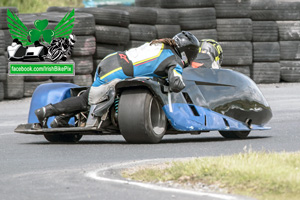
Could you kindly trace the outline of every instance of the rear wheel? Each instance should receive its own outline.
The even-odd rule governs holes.
[[[225,138],[239,139],[243,139],[247,138],[248,134],[249,136],[250,131],[219,131],[220,134]]]
[[[167,120],[161,106],[157,100],[148,90],[144,89],[138,89],[136,90],[127,90],[123,92],[120,99],[118,119],[120,130],[123,136],[127,142],[132,143],[159,143],[164,135],[166,131]]]

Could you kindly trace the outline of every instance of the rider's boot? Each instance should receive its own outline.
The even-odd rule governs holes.
[[[57,116],[51,123],[50,125],[52,128],[65,127],[74,127],[68,123],[71,117],[72,117],[76,114],[74,113],[70,113],[72,114],[65,114]]]
[[[48,117],[53,116],[58,114],[58,112],[56,108],[51,104],[49,104],[45,106],[36,110],[35,109],[35,114],[37,117],[43,129],[44,128],[48,128],[47,123]]]

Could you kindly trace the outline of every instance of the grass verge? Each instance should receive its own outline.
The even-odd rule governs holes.
[[[277,200],[286,199],[293,200],[300,199],[300,152],[290,153],[283,152],[279,153],[265,152],[255,152],[249,151],[249,152],[237,154],[229,156],[211,157],[206,157],[194,159],[187,161],[183,161],[168,163],[165,167],[157,166],[135,170],[128,170],[123,172],[124,177],[139,181],[150,182],[164,182],[171,181],[177,184],[192,185],[201,183],[209,185],[216,185],[221,188],[225,188],[230,193],[245,195],[264,200]]]
[[[82,0],[1,0],[0,3],[0,7],[17,7],[20,14],[21,13],[35,13],[46,12],[47,8],[51,6],[58,6],[77,7],[83,7]]]

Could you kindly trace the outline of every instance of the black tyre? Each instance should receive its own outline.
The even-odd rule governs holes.
[[[24,81],[27,82],[37,82],[46,81],[50,79],[50,76],[24,76]]]
[[[281,80],[288,82],[300,82],[300,61],[280,61],[280,67],[281,65],[280,74]]]
[[[75,143],[79,142],[79,141],[82,137],[82,135],[78,134],[71,135],[71,134],[66,135],[58,134],[44,134],[45,139],[50,142],[57,143]]]
[[[216,29],[209,29],[205,30],[187,30],[197,37],[198,40],[205,39],[211,39],[218,40],[218,34]]]
[[[96,54],[95,52],[94,58],[102,59],[108,55],[115,52],[120,51],[124,51],[125,49],[126,48],[122,45],[110,44],[101,44],[97,43],[96,50]]]
[[[4,82],[4,87],[5,99],[19,99],[23,97],[24,93],[24,77],[22,76],[8,76],[7,74],[7,77],[5,81]]]
[[[253,42],[274,42],[278,41],[278,26],[276,22],[272,21],[254,21],[252,22],[253,32]]]
[[[142,24],[155,25],[157,20],[157,13],[156,9],[152,8],[141,7],[125,6],[107,6],[106,8],[116,9],[118,10],[127,11],[129,14],[130,24]],[[145,16],[146,13],[146,18]]]
[[[160,8],[156,9],[157,15],[157,19],[156,24],[175,25],[179,25],[179,14],[176,10],[168,9],[158,9]]]
[[[2,82],[0,82],[0,100],[1,102],[4,98],[4,86]]]
[[[31,97],[35,90],[39,85],[48,83],[52,83],[51,79],[46,81],[30,82],[24,82],[24,97]]]
[[[219,131],[220,134],[225,138],[239,139],[243,139],[247,138],[250,132],[251,131]]]
[[[92,80],[92,76],[91,74],[88,74],[84,75],[75,75],[77,76],[73,77],[73,81],[75,85],[76,84],[80,86],[88,86],[92,85],[93,79]]]
[[[89,13],[93,15],[95,19],[96,24],[99,25],[117,26],[120,27],[128,27],[129,23],[130,23],[129,14],[126,10],[122,10],[110,9],[107,7],[103,8],[79,8],[74,12],[78,12]]]
[[[150,41],[157,38],[157,31],[155,26],[153,25],[149,25],[135,24],[131,24],[129,25],[130,35],[130,39],[132,40],[149,41]]]
[[[161,0],[161,7],[164,8],[189,8],[206,7],[213,7],[214,5],[213,1],[201,0],[167,0]]]
[[[232,41],[234,42],[220,42],[220,44],[222,47],[224,54],[223,56],[224,58],[222,65],[229,65],[227,66],[236,65],[251,65],[252,63],[252,43],[250,42],[238,42]]]
[[[252,39],[252,21],[249,17],[244,19],[217,19],[217,24],[218,40],[223,41],[251,41]]]
[[[51,79],[53,82],[72,82],[73,80],[73,76],[52,76]]]
[[[128,49],[137,47],[142,45],[145,44],[145,41],[134,40],[130,40],[126,46],[125,49]]]
[[[0,82],[3,81],[5,81],[7,77],[7,73],[8,69],[7,71],[8,68],[7,63],[7,59],[6,57],[1,55],[0,58]]]
[[[130,33],[128,28],[121,27],[96,25],[96,42],[100,43],[111,44],[124,45],[128,43],[130,39]]]
[[[127,90],[123,92],[120,99],[119,108],[119,114],[118,119],[120,130],[123,136],[127,142],[132,143],[159,143],[164,135],[166,131],[167,120],[161,106],[157,100],[147,89],[138,89],[134,90]]]
[[[5,46],[6,48],[11,45],[11,44],[13,40],[10,33],[8,29],[4,30],[3,29],[4,34],[4,38]]]
[[[257,83],[278,83],[280,80],[280,66],[279,62],[274,63],[266,62],[262,62],[260,63],[253,63],[253,66],[251,70],[251,75],[253,80]]]
[[[280,41],[280,56],[281,60],[300,60],[300,41]]]
[[[300,21],[277,21],[279,32],[279,36],[281,41],[291,41],[295,40],[299,41],[300,39]]]
[[[12,12],[16,14],[18,13],[18,9],[15,7],[0,7],[0,29],[6,29],[8,28],[7,17],[7,9],[8,9]]]
[[[180,24],[182,30],[189,30],[208,29],[216,29],[217,24],[216,19],[216,12],[214,8],[188,8],[184,9],[173,9],[178,12],[179,12],[179,26]]]
[[[177,33],[181,32],[181,28],[180,25],[155,25],[157,32],[157,38],[173,38]]]
[[[84,56],[93,55],[95,53],[96,47],[96,40],[94,36],[77,36],[77,41],[76,41],[72,52],[72,56]]]
[[[235,71],[236,71],[245,75],[249,77],[251,76],[250,70],[250,66],[222,66],[222,69],[229,69]]]
[[[300,12],[299,14],[300,5],[298,1],[275,0],[263,0],[265,1],[257,0],[252,0],[251,3],[252,3],[252,7],[251,16],[253,20],[261,21],[263,20],[268,21],[289,20],[299,20],[300,18]]]
[[[93,57],[91,56],[78,56],[71,58],[74,60],[75,64],[75,73],[76,75],[80,75],[91,74],[93,70]]]
[[[3,55],[4,54],[4,50],[6,46],[5,45],[5,40],[4,42],[5,37],[4,32],[3,30],[0,30],[0,55]]]
[[[214,5],[216,10],[217,16],[217,18],[246,18],[250,17],[251,11],[251,0],[214,0]]]
[[[280,46],[278,42],[253,42],[253,61],[256,62],[279,62],[280,60]]]

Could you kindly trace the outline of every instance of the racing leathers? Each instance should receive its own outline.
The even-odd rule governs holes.
[[[184,64],[181,59],[176,52],[174,48],[162,43],[154,44],[146,43],[139,47],[128,50],[124,52],[116,52],[109,55],[104,58],[101,62],[98,67],[95,75],[95,79],[90,91],[90,97],[94,95],[92,94],[98,90],[94,87],[98,87],[115,79],[123,79],[133,77],[150,77],[167,78],[169,85],[170,90],[174,92],[180,92],[185,86],[182,77],[182,72]]]

